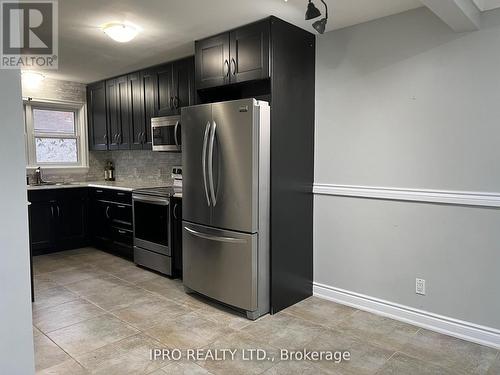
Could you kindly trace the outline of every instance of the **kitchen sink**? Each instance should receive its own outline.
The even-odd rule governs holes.
[[[46,181],[48,182],[44,182],[37,184],[30,184],[29,186],[35,187],[50,186],[66,186],[73,185],[77,185],[80,183],[70,182],[50,182]]]

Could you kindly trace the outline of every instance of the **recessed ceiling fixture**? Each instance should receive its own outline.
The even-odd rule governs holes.
[[[33,71],[22,71],[22,80],[24,85],[31,88],[37,88],[41,82],[46,78],[43,74]]]
[[[118,42],[123,43],[129,42],[137,36],[139,32],[139,28],[131,24],[119,23],[110,23],[103,26],[102,29],[109,37]]]
[[[313,27],[318,33],[323,34],[325,31],[328,18],[328,7],[324,0],[321,0],[325,7],[325,17],[317,21],[312,24]],[[311,0],[309,0],[305,16],[305,20],[312,20],[322,15],[320,11]]]

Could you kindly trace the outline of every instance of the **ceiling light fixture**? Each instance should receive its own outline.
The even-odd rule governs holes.
[[[321,16],[321,12],[319,10],[312,1],[313,0],[309,0],[305,16],[305,20],[310,20],[318,17]]]
[[[43,74],[33,71],[22,71],[22,78],[23,84],[30,88],[37,88],[41,82],[46,78]]]
[[[140,30],[135,26],[130,24],[118,23],[109,23],[102,27],[103,32],[107,34],[110,38],[118,42],[123,43],[129,42],[135,38],[138,34]]]
[[[317,21],[312,24],[313,28],[319,33],[322,34],[325,32],[326,26],[328,19],[328,7],[324,0],[321,0],[325,7],[325,17],[320,20]],[[321,14],[321,13],[311,0],[309,0],[305,16],[305,20],[309,20],[314,19],[322,15]]]

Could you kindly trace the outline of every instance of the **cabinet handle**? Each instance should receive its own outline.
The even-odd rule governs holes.
[[[236,73],[236,62],[234,58],[232,58],[231,61],[232,71],[232,75],[235,75]]]
[[[103,190],[96,190],[96,193],[100,193],[99,194],[103,193]]]
[[[173,208],[173,213],[174,219],[178,220],[176,219],[178,219],[176,211],[177,211],[177,206],[179,205],[176,203]]]
[[[142,145],[144,142],[144,132],[140,132],[139,135],[139,141]]]
[[[224,65],[224,74],[225,76],[229,76],[230,69],[229,68],[229,64],[228,60],[225,60]]]
[[[174,99],[174,108],[176,109],[180,108],[179,107],[180,100],[178,96],[175,96]]]
[[[51,215],[53,219],[54,217],[54,207],[51,205],[50,209],[51,207]]]
[[[127,207],[123,205],[118,205],[117,208],[124,209]]]
[[[169,103],[169,107],[172,111],[173,107],[173,97],[170,97]]]
[[[57,210],[57,216],[60,217],[61,216],[60,213],[60,209],[59,205],[56,206]]]
[[[106,133],[103,137],[104,142],[107,143],[107,137],[108,137]]]
[[[107,206],[106,209],[105,214],[107,219],[109,220],[110,218],[109,212],[110,208],[110,206]]]
[[[122,192],[117,192],[117,195],[120,196],[125,196],[126,194]]]
[[[122,144],[123,142],[122,137],[122,133],[120,132],[119,134],[118,132],[117,143]]]
[[[123,235],[124,234],[128,233],[127,232],[123,230],[118,230],[118,233]]]

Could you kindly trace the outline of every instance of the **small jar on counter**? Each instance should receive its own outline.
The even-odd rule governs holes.
[[[105,168],[104,173],[105,182],[106,181],[115,181],[115,169],[112,162],[110,161],[108,161]]]

